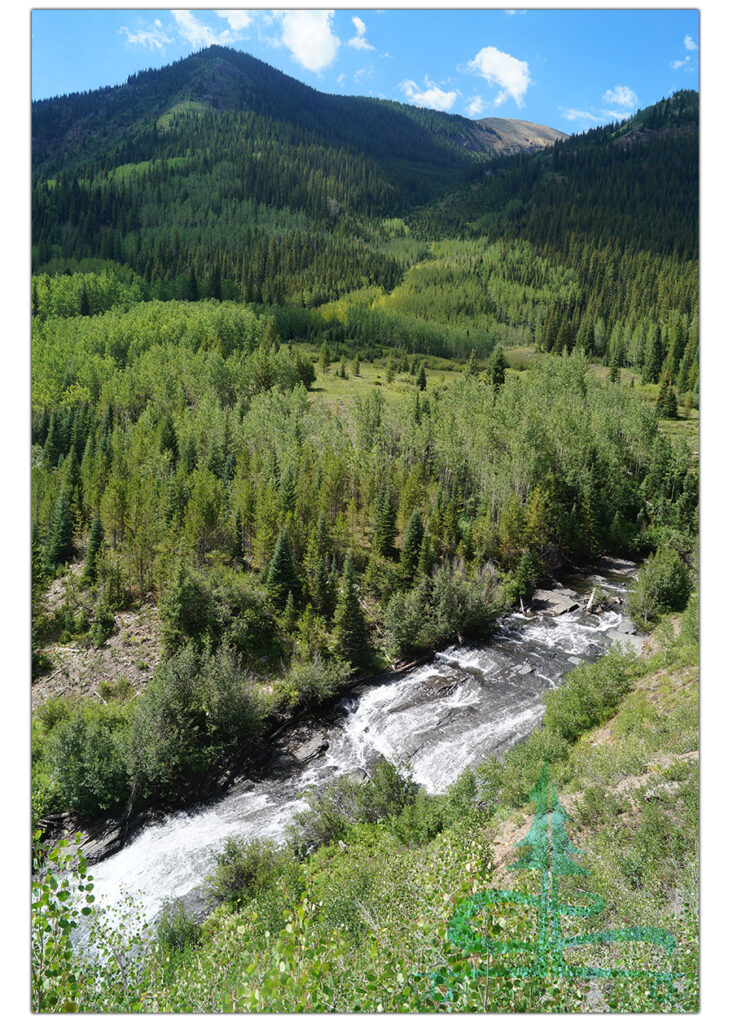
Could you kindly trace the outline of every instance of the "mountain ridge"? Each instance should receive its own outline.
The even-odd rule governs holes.
[[[374,149],[383,155],[395,136],[404,136],[404,146],[410,154],[423,151],[428,160],[441,163],[451,156],[459,162],[471,157],[534,150],[568,137],[556,129],[514,119],[489,118],[475,121],[456,115],[368,97],[344,96],[320,92],[244,52],[213,45],[161,69],[150,69],[130,76],[124,84],[35,101],[32,106],[32,147],[35,169],[58,169],[58,155],[66,164],[85,160],[84,146],[91,145],[96,152],[103,151],[126,131],[138,131],[185,102],[199,103],[216,114],[226,111],[249,113],[294,124],[339,143],[365,151]],[[353,129],[366,121],[369,130],[361,135]]]

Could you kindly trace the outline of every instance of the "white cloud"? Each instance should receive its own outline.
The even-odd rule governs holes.
[[[236,36],[228,29],[218,33],[195,17],[191,10],[172,10],[171,12],[177,24],[178,30],[182,38],[196,48],[214,45],[225,45],[233,41]]]
[[[627,86],[618,85],[612,90],[607,90],[603,96],[603,101],[607,103],[616,104],[622,108],[630,109],[638,105],[638,96]]]
[[[677,60],[670,62],[670,67],[675,70],[678,70],[689,65],[691,59],[688,54],[684,59]]]
[[[509,16],[526,14],[526,9],[506,9],[505,12]]]
[[[146,29],[142,28],[135,32],[131,32],[128,28],[124,26],[119,29],[120,34],[124,33],[127,37],[127,43],[131,45],[138,45],[152,49],[164,50],[165,45],[172,43],[172,39],[166,35],[160,20],[156,19],[153,25]]]
[[[570,108],[559,108],[566,120],[571,121],[579,121],[595,123],[601,122],[605,119],[588,112]]]
[[[442,90],[425,76],[425,90],[421,92],[415,82],[411,80],[405,80],[399,86],[408,99],[417,105],[446,112],[452,108],[459,93],[458,91],[446,91]]]
[[[490,84],[500,85],[501,89],[494,102],[495,106],[499,106],[511,96],[519,107],[524,106],[524,96],[531,81],[528,64],[513,57],[491,46],[486,46],[467,64],[470,70],[481,75]]]
[[[472,117],[479,117],[484,111],[485,107],[484,100],[479,95],[475,95],[470,101],[467,108],[468,115]]]
[[[697,45],[689,34],[684,37],[684,45],[687,50],[692,51],[699,49]]]
[[[348,45],[358,50],[374,50],[374,46],[369,43],[365,38],[366,32],[366,26],[361,18],[354,16],[352,20],[356,30],[356,35],[348,40]]]
[[[216,12],[219,17],[225,19],[228,23],[231,29],[237,32],[241,31],[249,27],[252,22],[253,12],[246,10],[217,10]]]
[[[273,15],[280,20],[282,26],[281,43],[289,49],[293,58],[306,69],[313,72],[320,72],[331,65],[336,58],[341,41],[332,31],[333,10],[318,11],[314,10],[294,10],[290,11],[273,11]]]

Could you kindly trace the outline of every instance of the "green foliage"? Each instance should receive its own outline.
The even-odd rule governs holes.
[[[96,582],[98,573],[98,560],[104,540],[104,532],[100,515],[98,511],[93,520],[88,539],[87,546],[84,569],[82,575],[82,582],[86,585]]]
[[[287,528],[283,528],[278,536],[272,558],[269,564],[267,579],[267,586],[277,604],[284,608],[289,594],[300,595],[300,581],[296,573]]]
[[[34,1012],[78,1012],[82,990],[72,936],[84,917],[91,913],[91,905],[94,901],[93,884],[87,870],[87,861],[79,849],[81,834],[75,836],[76,848],[69,846],[69,841],[65,839],[52,848],[43,850],[34,863],[35,874],[32,883],[31,922],[31,1007]],[[36,833],[35,839],[40,841],[40,833]]]
[[[55,574],[59,568],[72,560],[74,554],[73,531],[73,521],[70,504],[66,491],[62,490],[57,502],[48,537],[46,551],[46,559],[49,572]]]
[[[640,568],[637,582],[629,599],[628,608],[629,614],[637,624],[645,628],[657,621],[661,615],[673,611],[684,610],[691,592],[691,583],[689,573],[681,556],[671,548],[661,548]]]
[[[47,756],[56,789],[63,806],[75,809],[78,813],[92,817],[112,811],[120,807],[130,794],[127,740],[129,732],[129,717],[124,708],[113,704],[107,706],[88,703],[65,713],[52,730],[48,739]]]
[[[289,831],[289,843],[295,854],[301,859],[318,848],[343,838],[351,826],[360,823],[370,823],[399,817],[406,808],[415,803],[419,790],[417,785],[397,767],[382,758],[371,770],[366,780],[348,776],[340,778],[327,786],[316,789],[307,794],[309,808],[295,812]]]
[[[178,953],[199,943],[200,927],[186,909],[182,901],[178,899],[165,901],[156,924],[156,937],[163,951],[168,954]]]
[[[160,665],[137,704],[132,731],[130,754],[132,773],[142,794],[159,799],[178,800],[190,796],[235,749],[241,751],[261,731],[263,707],[253,681],[243,668],[234,651],[224,645],[214,654],[201,654],[189,645]]]
[[[240,908],[273,882],[276,876],[283,874],[288,868],[291,856],[286,850],[280,849],[271,841],[258,839],[248,840],[238,836],[229,836],[216,855],[216,866],[207,880],[207,896],[216,905],[225,903],[231,910]]]
[[[340,656],[355,666],[363,664],[369,654],[367,643],[366,625],[360,604],[353,560],[350,551],[346,556],[334,614],[334,633]]]
[[[404,580],[408,585],[412,582],[418,569],[424,534],[424,527],[422,517],[419,511],[415,509],[408,520],[400,555],[400,570]]]

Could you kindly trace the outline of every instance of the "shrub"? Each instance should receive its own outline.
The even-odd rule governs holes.
[[[186,796],[231,752],[260,732],[262,725],[262,704],[252,679],[243,668],[235,653],[225,646],[213,654],[201,654],[190,645],[158,667],[137,706],[133,735],[134,774],[146,793],[166,798]]]
[[[237,836],[229,836],[216,857],[215,871],[207,879],[207,895],[216,904],[226,904],[233,909],[239,908],[256,894],[270,885],[274,878],[281,874],[290,856],[287,851],[278,849],[272,841],[260,839],[247,840]]]
[[[187,911],[181,899],[165,900],[165,902],[156,926],[156,933],[157,939],[165,952],[176,953],[197,944],[200,933],[200,928],[191,913]]]
[[[668,612],[684,610],[691,591],[691,583],[688,571],[680,555],[670,548],[666,547],[658,550],[640,569],[637,583],[630,597],[628,607],[629,615],[640,626],[644,627],[659,620],[660,616]]]
[[[570,744],[584,732],[607,720],[615,711],[624,695],[631,689],[633,680],[629,671],[631,660],[616,649],[611,649],[604,657],[593,663],[580,665],[567,674],[562,686],[548,693],[545,697],[546,709],[544,721],[545,728]]]
[[[292,710],[298,706],[316,704],[336,694],[349,675],[349,668],[345,663],[338,661],[324,661],[317,657],[313,660],[304,662],[296,661],[291,663],[285,675],[277,684],[277,700],[288,710]]]
[[[85,815],[95,815],[108,812],[121,805],[129,794],[129,778],[127,764],[127,724],[125,716],[114,706],[102,707],[88,705],[56,723],[48,742],[48,760],[63,806]]]
[[[344,837],[351,825],[359,823],[373,823],[380,820],[396,818],[409,806],[415,803],[419,792],[418,785],[383,758],[372,769],[368,778],[364,782],[352,776],[342,777],[325,787],[311,791],[307,796],[309,807],[296,813],[289,831],[289,844],[300,859],[319,847]]]

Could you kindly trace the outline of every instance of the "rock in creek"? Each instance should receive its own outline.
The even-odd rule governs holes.
[[[320,733],[315,735],[303,743],[295,747],[291,748],[290,752],[300,763],[305,763],[322,754],[328,749],[329,742],[325,734]]]
[[[539,611],[552,615],[559,615],[576,610],[579,606],[578,595],[569,590],[560,588],[551,590],[544,590],[540,589],[535,591],[532,599],[531,606],[532,611]]]

